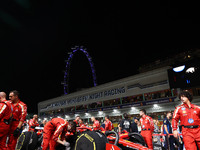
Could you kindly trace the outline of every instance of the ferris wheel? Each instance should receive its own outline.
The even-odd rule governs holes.
[[[76,46],[72,48],[71,47],[71,52],[68,53],[69,56],[68,57],[66,60],[66,68],[64,74],[64,81],[62,83],[64,87],[64,94],[68,94],[69,92],[69,77],[71,64],[72,58],[73,58],[75,53],[78,52],[78,51],[83,53],[87,58],[88,62],[89,62],[92,73],[93,81],[93,85],[96,86],[97,86],[97,84],[96,73],[94,65],[92,61],[92,59],[87,51],[87,49],[83,46]]]

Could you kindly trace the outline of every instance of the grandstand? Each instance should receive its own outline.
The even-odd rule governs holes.
[[[179,88],[170,88],[168,74],[168,70],[172,68],[168,66],[169,67],[165,67],[142,73],[122,79],[90,88],[80,91],[58,97],[51,99],[38,103],[38,115],[43,119],[50,119],[53,117],[62,117],[68,120],[73,120],[77,114],[82,117],[85,122],[90,122],[91,116],[95,116],[102,122],[105,115],[110,115],[113,122],[117,122],[121,120],[123,112],[129,113],[131,117],[138,117],[139,113],[139,109],[144,108],[146,109],[148,114],[156,115],[159,119],[163,119],[164,116],[167,111],[173,111],[177,105],[181,103],[177,97],[178,94],[181,89]],[[198,105],[200,102],[200,87],[191,87],[187,89],[192,92],[194,96],[194,103]]]

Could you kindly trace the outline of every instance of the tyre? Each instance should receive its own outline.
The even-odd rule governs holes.
[[[37,144],[38,140],[37,135],[35,132],[23,132],[18,139],[17,144],[15,150],[35,150],[37,148]]]
[[[147,146],[145,142],[143,137],[138,133],[130,133],[129,135],[130,139],[128,139],[132,142],[140,144],[144,146]]]
[[[106,150],[106,144],[108,141],[104,134],[101,133],[97,131],[88,131],[84,132],[78,136],[76,141],[75,143],[74,150]]]

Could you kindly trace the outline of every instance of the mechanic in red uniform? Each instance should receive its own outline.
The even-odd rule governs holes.
[[[93,129],[94,130],[100,130],[100,124],[98,120],[96,120],[96,118],[92,116],[91,119],[92,123],[93,121],[93,127],[92,125]]]
[[[79,126],[77,127],[83,128],[87,126],[84,124],[82,119],[79,119]],[[82,132],[88,130],[86,129],[80,129],[78,130]],[[73,133],[75,133],[74,131]],[[71,134],[71,133],[70,132],[70,134]]]
[[[86,127],[86,125],[84,124],[82,119],[79,119],[79,127]]]
[[[187,91],[182,91],[179,95],[179,97],[183,104],[177,107],[174,112],[173,116],[172,121],[173,134],[175,138],[178,138],[178,133],[177,128],[179,120],[180,120],[180,124],[182,127],[182,132],[183,140],[186,150],[196,150],[198,145],[199,150],[200,148],[200,107],[191,103],[191,102],[193,98],[191,94]]]
[[[112,131],[113,127],[114,128],[112,123],[109,119],[109,115],[106,115],[105,118],[105,122],[106,120],[105,125],[105,131]]]
[[[6,93],[4,92],[0,92],[0,150],[4,150],[8,149],[6,147],[6,142],[10,127],[10,125],[12,118],[12,108],[10,102],[9,103],[6,99]]]
[[[149,149],[153,149],[152,136],[152,134],[154,130],[154,126],[153,119],[149,116],[146,115],[146,111],[145,109],[141,109],[140,112],[140,116],[141,116],[140,120],[141,126],[141,134],[145,141]]]
[[[15,90],[13,91],[11,91],[9,95],[10,102],[13,108],[13,117],[9,133],[8,150],[15,150],[15,145],[16,147],[17,140],[21,132],[21,128],[26,118],[27,112],[27,108],[26,104],[21,101],[20,102],[19,96],[19,92]]]
[[[77,127],[79,127],[79,122],[80,116],[76,116],[74,122],[75,122]]]
[[[61,141],[67,132],[70,131],[75,130],[76,125],[75,124],[74,122],[68,122],[61,118],[53,118],[51,121],[47,122],[48,123],[44,126],[43,137],[43,146],[42,144],[43,149],[41,150],[47,150],[49,147],[49,150],[55,150],[57,143],[61,144],[67,147],[71,146],[70,145],[69,143],[65,141],[66,140]],[[60,138],[58,137],[61,136]]]
[[[36,115],[33,115],[33,119],[29,120],[28,125],[29,123],[29,130],[27,131],[35,131],[35,127],[39,126],[38,119],[38,115],[34,114]]]

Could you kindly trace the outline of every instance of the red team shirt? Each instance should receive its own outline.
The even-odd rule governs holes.
[[[3,119],[9,120],[12,116],[12,107],[10,103],[6,100],[3,100],[0,104],[0,120],[1,122],[5,120]]]
[[[7,149],[6,146],[7,135],[8,135],[10,129],[10,125],[12,114],[12,108],[10,103],[6,100],[2,100],[2,102],[0,104],[0,150]]]
[[[105,131],[111,131],[113,128],[112,122],[109,120],[107,122],[106,120],[105,127]]]
[[[92,129],[95,130],[99,130],[100,128],[100,124],[98,120],[96,120],[95,122],[94,120],[93,126],[96,126]]]
[[[60,134],[61,136],[61,133],[65,135],[67,132],[67,130],[68,122],[61,118],[54,118],[46,124],[44,128],[44,132],[48,134],[49,134],[51,130],[52,131],[54,132],[52,138],[53,140],[57,141],[59,137]]]
[[[87,126],[83,123],[79,124],[80,127],[85,127]]]
[[[13,119],[16,121],[20,121],[24,122],[26,119],[27,112],[27,108],[26,104],[19,100],[18,103],[14,104],[12,104],[11,100],[10,102],[13,108]]]
[[[196,105],[192,104],[191,103],[191,108],[189,108],[187,104],[183,104],[179,106],[175,109],[173,116],[172,123],[173,130],[177,130],[179,119],[180,121],[180,125],[189,126],[191,126],[200,125],[200,107]]]
[[[147,130],[150,129],[153,133],[154,129],[154,126],[153,119],[150,117],[146,115],[140,119],[141,125],[141,129],[143,130]]]
[[[10,129],[9,134],[8,149],[12,150],[15,149],[16,144],[17,142],[17,138],[19,137],[14,137],[13,133],[14,131],[17,127],[20,121],[24,122],[26,118],[27,112],[27,108],[26,104],[19,100],[17,103],[13,104],[12,101],[9,101],[13,109],[13,117],[10,127],[11,125]]]
[[[29,131],[34,131],[34,128],[38,126],[39,126],[39,124],[36,120],[32,119],[29,121]]]

